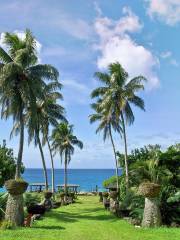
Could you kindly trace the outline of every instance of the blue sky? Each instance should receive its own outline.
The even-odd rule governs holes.
[[[128,150],[148,144],[160,143],[165,148],[169,145],[180,141],[180,52],[179,48],[180,36],[180,0],[99,0],[95,1],[85,0],[28,0],[1,0],[0,5],[0,43],[2,47],[3,33],[8,31],[21,33],[27,28],[31,29],[39,44],[39,58],[42,63],[50,63],[57,67],[60,73],[60,80],[64,86],[63,90],[64,98],[63,104],[66,108],[67,116],[71,123],[75,125],[75,134],[85,143],[82,151],[77,150],[72,159],[70,168],[108,168],[115,167],[110,142],[103,143],[102,135],[95,135],[95,126],[89,124],[88,116],[91,112],[89,105],[91,101],[89,96],[92,89],[99,85],[93,77],[95,71],[106,71],[108,63],[115,61],[119,61],[132,77],[142,74],[148,79],[145,91],[139,94],[145,99],[146,113],[134,108],[136,119],[134,125],[128,128]],[[23,159],[26,167],[42,167],[39,151],[32,145],[28,146],[26,137]],[[8,145],[13,148],[16,155],[18,148],[18,138],[14,138],[10,141],[9,136],[12,126],[12,121],[0,121],[0,140],[7,139]],[[123,151],[123,143],[119,136],[115,136],[117,150]],[[45,146],[47,166],[50,167],[48,151]],[[55,160],[55,167],[61,167],[58,156]]]

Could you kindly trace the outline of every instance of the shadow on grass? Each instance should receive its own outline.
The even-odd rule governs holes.
[[[55,219],[60,221],[63,222],[67,222],[71,223],[79,221],[80,219],[96,221],[105,221],[109,220],[111,222],[118,221],[118,219],[114,216],[110,214],[102,214],[98,213],[98,215],[94,215],[99,211],[102,211],[102,209],[96,208],[88,210],[86,208],[84,212],[84,210],[79,213],[75,213],[63,211],[57,212],[59,213],[54,212],[51,216],[51,218],[55,218]]]
[[[61,226],[35,226],[31,228],[36,229],[40,229],[53,230],[65,230],[65,228]]]

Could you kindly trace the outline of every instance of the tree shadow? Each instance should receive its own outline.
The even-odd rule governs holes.
[[[94,214],[98,211],[102,211],[102,209],[96,208],[92,209],[86,209],[79,213],[75,213],[63,211],[59,211],[57,214],[55,211],[51,217],[62,222],[67,222],[71,223],[79,221],[81,219],[83,219],[95,221],[107,221],[114,222],[119,220],[113,215],[109,214],[92,215]]]
[[[31,228],[36,229],[40,229],[53,230],[65,230],[65,228],[61,226],[34,226]]]

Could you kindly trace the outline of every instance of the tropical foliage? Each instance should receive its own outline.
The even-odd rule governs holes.
[[[180,212],[179,205],[180,200],[179,198],[180,168],[179,164],[180,158],[180,151],[179,144],[175,144],[177,145],[170,146],[166,151],[162,151],[160,145],[149,145],[142,148],[133,150],[128,156],[129,162],[129,181],[130,187],[128,193],[123,187],[125,179],[125,175],[124,158],[123,154],[118,154],[119,161],[122,168],[123,173],[121,177],[119,177],[120,193],[120,200],[122,203],[122,205],[131,210],[130,215],[135,218],[142,219],[143,207],[143,202],[142,197],[138,195],[138,187],[140,183],[147,181],[161,184],[161,190],[159,200],[163,223],[168,224],[180,224],[180,220],[179,216]],[[115,182],[115,177],[112,177],[104,182],[105,187],[106,186],[111,183]]]
[[[65,197],[67,197],[67,167],[71,160],[71,157],[74,153],[74,146],[76,146],[80,148],[81,150],[83,147],[83,143],[74,135],[73,134],[73,126],[68,124],[69,123],[61,123],[55,127],[52,133],[52,149],[56,155],[56,153],[60,154],[61,160],[61,164],[63,161],[64,165],[64,183]]]
[[[6,144],[5,139],[3,142],[3,145],[0,145],[0,187],[3,187],[5,181],[11,179],[12,177],[13,179],[15,175],[16,165],[16,158],[14,157],[13,150],[7,147]],[[23,167],[22,165],[21,171],[23,171]]]
[[[56,90],[61,88],[61,84],[58,83],[59,74],[56,68],[48,64],[40,64],[38,61],[36,41],[30,30],[26,30],[23,37],[15,33],[5,33],[4,38],[4,43],[7,49],[0,48],[0,93],[1,115],[2,118],[7,119],[12,116],[13,120],[13,128],[11,134],[11,136],[20,134],[20,136],[15,178],[18,179],[21,174],[22,159],[24,142],[24,131],[27,127],[29,142],[34,140],[35,144],[39,146],[43,165],[45,179],[46,189],[48,188],[48,183],[45,159],[42,147],[42,143],[40,133],[43,137],[43,140],[48,139],[48,129],[50,124],[55,125],[59,119],[64,119],[64,110],[61,106],[57,104],[57,100],[62,99],[62,95]],[[23,214],[20,212],[19,217]],[[49,84],[46,83],[50,80]],[[16,209],[12,210],[16,212]]]
[[[92,98],[96,98],[96,103],[91,105],[94,111],[95,109],[95,115],[90,115],[90,121],[93,122],[99,120],[100,124],[97,130],[97,132],[104,129],[104,139],[106,139],[107,134],[111,137],[111,141],[113,146],[116,164],[116,169],[118,168],[117,163],[115,148],[112,137],[111,128],[116,131],[120,133],[124,140],[124,144],[125,152],[124,156],[126,177],[126,186],[128,189],[129,181],[128,161],[127,156],[127,143],[126,128],[126,124],[130,125],[134,122],[135,118],[131,105],[138,107],[145,111],[144,102],[138,95],[137,97],[137,92],[144,89],[144,82],[146,79],[142,76],[137,76],[130,80],[128,74],[118,62],[109,65],[108,69],[108,73],[95,72],[95,76],[102,85],[94,90],[91,95]],[[116,170],[116,175],[118,174],[118,170]],[[117,181],[117,187],[118,185],[118,179]]]

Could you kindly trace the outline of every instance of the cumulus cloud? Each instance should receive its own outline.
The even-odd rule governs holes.
[[[159,19],[163,21],[167,24],[172,26],[180,22],[180,1],[178,0],[146,0],[144,1],[148,2],[148,9],[147,11],[149,15],[153,18],[153,17],[157,17]]]
[[[129,34],[138,32],[142,29],[143,25],[140,21],[138,17],[132,12],[130,8],[126,7],[122,9],[124,16],[119,19],[120,20],[115,21],[109,18],[105,17],[98,17],[95,22],[95,30],[99,38],[99,42],[94,46],[96,50],[100,51],[100,55],[97,60],[97,65],[99,69],[105,69],[110,63],[118,61],[124,67],[131,77],[139,75],[144,75],[148,80],[147,85],[149,89],[156,88],[159,84],[159,80],[155,71],[155,69],[159,66],[159,62],[157,58],[151,53],[151,51],[135,42]]]

